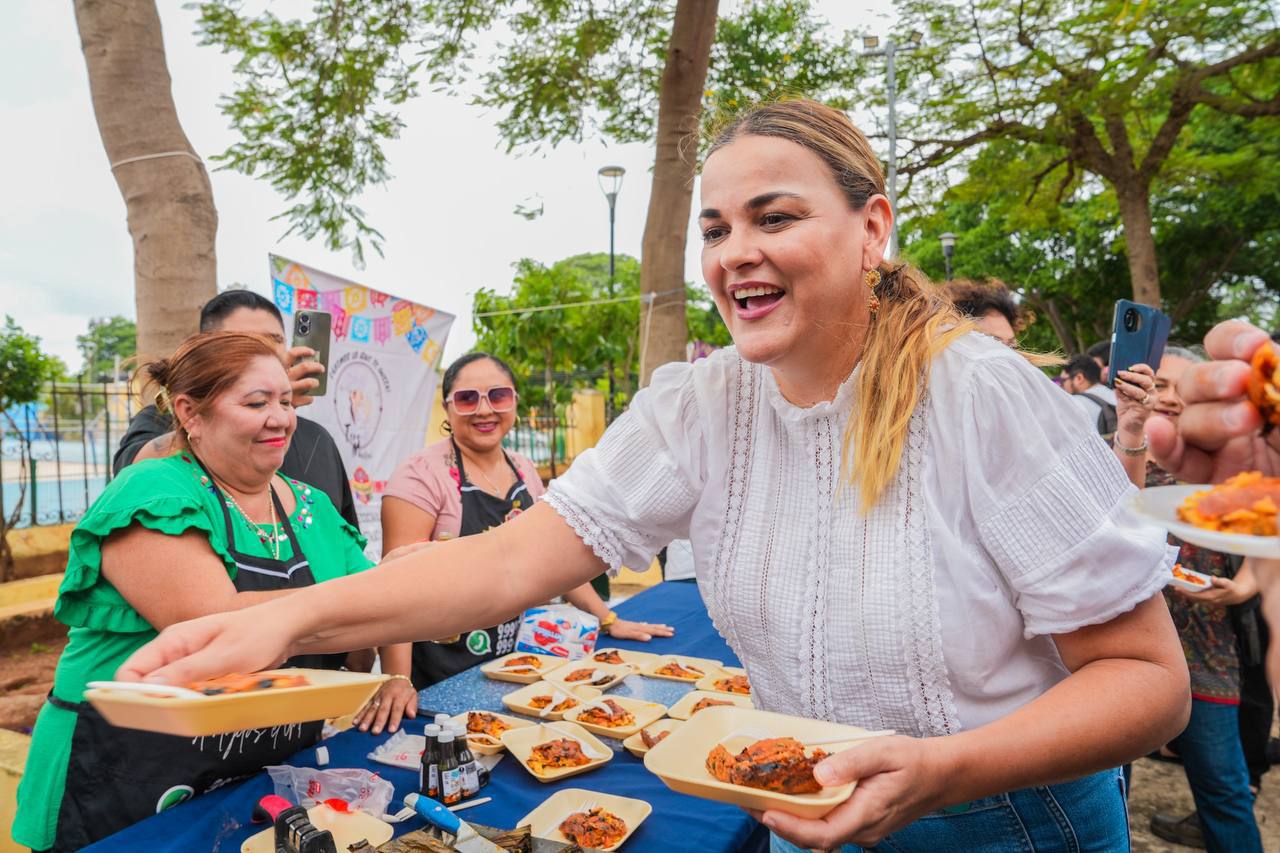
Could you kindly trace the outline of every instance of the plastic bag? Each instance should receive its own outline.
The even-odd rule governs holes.
[[[355,768],[327,769],[303,768],[286,765],[266,767],[274,785],[274,793],[307,808],[331,798],[343,799],[351,806],[379,818],[386,813],[394,794],[394,786],[388,781],[366,770]]]

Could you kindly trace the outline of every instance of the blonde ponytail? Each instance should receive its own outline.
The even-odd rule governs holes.
[[[871,324],[863,350],[857,389],[858,401],[854,416],[849,419],[843,442],[843,457],[851,483],[858,485],[863,513],[868,512],[896,477],[913,413],[927,390],[929,366],[934,356],[975,327],[972,321],[963,319],[943,292],[918,270],[907,265],[881,264],[881,283],[876,289],[881,305]]]

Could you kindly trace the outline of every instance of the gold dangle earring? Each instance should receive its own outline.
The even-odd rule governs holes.
[[[880,307],[880,299],[876,293],[876,287],[881,283],[881,274],[878,269],[873,268],[866,271],[864,275],[864,281],[869,291],[868,300],[868,306],[872,317],[876,316]]]

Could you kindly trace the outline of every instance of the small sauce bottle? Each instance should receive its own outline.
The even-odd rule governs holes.
[[[439,795],[439,767],[440,749],[438,739],[441,733],[439,726],[430,723],[424,728],[425,746],[422,756],[419,790],[420,795],[436,799]]]
[[[441,753],[440,760],[440,800],[446,805],[452,805],[462,800],[462,772],[459,766],[456,748],[452,732],[447,731],[440,734],[439,741]]]
[[[462,790],[464,798],[470,798],[480,791],[479,773],[479,765],[474,755],[470,750],[465,731],[465,724],[459,720],[453,724],[455,743],[458,748],[457,752],[459,766],[462,773]]]

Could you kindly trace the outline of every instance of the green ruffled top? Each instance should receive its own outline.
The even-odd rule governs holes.
[[[158,633],[101,574],[101,546],[111,533],[136,524],[174,536],[196,529],[207,537],[210,548],[221,557],[229,577],[235,579],[237,568],[228,548],[222,505],[199,465],[186,453],[161,459],[143,461],[127,467],[104,490],[71,534],[68,563],[55,608],[55,616],[70,627],[69,642],[57,665],[53,693],[68,703],[80,703],[88,680],[110,680],[124,660]],[[53,846],[76,715],[46,703],[37,720],[26,767],[18,792],[18,810],[11,834],[18,843],[39,851]],[[290,521],[318,583],[362,571],[374,564],[364,554],[365,538],[342,518],[323,491],[285,477],[297,503]],[[238,551],[251,556],[272,557],[271,547],[234,508],[230,513]],[[280,543],[280,559],[293,557],[293,542],[287,538]],[[175,582],[180,582],[181,566],[174,566]]]

